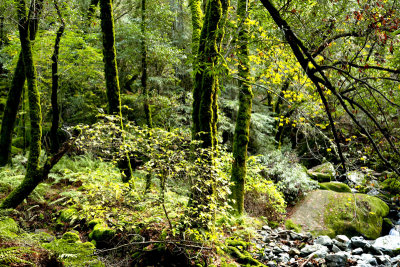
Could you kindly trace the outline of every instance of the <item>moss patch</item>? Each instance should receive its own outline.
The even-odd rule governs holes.
[[[20,231],[18,224],[11,218],[5,217],[7,218],[2,218],[0,221],[0,237],[3,239],[10,239],[15,238],[19,235],[16,234]]]
[[[393,178],[389,178],[382,182],[382,188],[387,191],[393,194],[400,194],[400,181],[397,180],[399,179]]]
[[[321,183],[324,182],[330,182],[333,177],[334,179],[334,177],[336,173],[334,167],[331,163],[327,162],[326,162],[311,169],[307,171],[308,175],[313,179],[316,180]]]
[[[105,241],[109,240],[114,237],[115,233],[115,230],[108,227],[107,225],[103,224],[96,224],[93,229],[93,231],[89,234],[89,238],[90,238],[96,241]]]
[[[302,229],[300,225],[295,224],[291,219],[289,219],[285,221],[285,225],[286,229],[291,230],[293,230],[298,233],[301,232],[301,228]]]
[[[351,193],[351,190],[349,186],[343,183],[335,182],[328,182],[324,183],[319,183],[320,189],[325,190],[329,190],[337,192],[344,192]]]

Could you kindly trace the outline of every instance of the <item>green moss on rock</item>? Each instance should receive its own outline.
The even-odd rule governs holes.
[[[307,171],[308,175],[313,179],[316,180],[321,183],[324,182],[330,182],[332,178],[334,178],[336,174],[333,164],[329,162],[327,162],[320,165],[316,166],[311,169]]]
[[[328,182],[324,183],[319,183],[320,189],[325,190],[329,190],[337,192],[344,192],[351,193],[351,190],[349,186],[343,183],[337,182]]]
[[[400,194],[400,182],[398,179],[394,178],[389,178],[382,182],[382,188],[386,191],[390,192],[392,194]]]
[[[115,230],[108,227],[107,225],[103,224],[96,224],[93,229],[93,231],[89,234],[89,238],[94,240],[98,242],[99,241],[106,241],[114,237],[116,231]]]
[[[78,234],[73,232],[67,232],[63,234],[62,239],[70,243],[74,243],[80,240],[80,238]]]
[[[100,224],[104,224],[104,221],[101,219],[97,219],[99,218],[95,219],[94,219],[88,222],[89,229],[90,228],[92,229],[96,226],[94,225]]]

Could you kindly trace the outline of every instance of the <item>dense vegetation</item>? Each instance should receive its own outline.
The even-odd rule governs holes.
[[[50,1],[3,0],[0,7],[0,265],[84,266],[177,265],[214,264],[224,266],[236,261],[256,265],[262,264],[246,253],[237,253],[231,242],[251,242],[255,230],[266,224],[272,227],[283,225],[287,211],[310,191],[318,188],[329,189],[331,185],[318,183],[333,180],[344,182],[364,194],[375,181],[381,184],[381,198],[389,202],[400,197],[400,5],[396,0],[236,0],[136,0],[54,0]],[[361,183],[352,183],[351,173],[364,172],[366,177]]]

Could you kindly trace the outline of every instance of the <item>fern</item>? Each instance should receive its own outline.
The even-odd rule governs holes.
[[[23,264],[33,266],[35,266],[35,264],[31,262],[24,259],[23,258],[25,255],[31,253],[35,253],[35,252],[25,247],[9,247],[7,248],[0,248],[0,266],[8,266],[18,264]]]

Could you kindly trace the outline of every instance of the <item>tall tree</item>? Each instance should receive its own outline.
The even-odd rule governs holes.
[[[218,59],[224,32],[224,28],[227,11],[229,4],[229,0],[208,0],[204,22],[200,37],[195,70],[195,80],[193,96],[193,127],[192,129],[193,139],[202,141],[202,148],[207,148],[211,153],[216,149],[217,143],[217,112],[218,108],[217,101],[217,96],[219,88],[217,71]],[[208,227],[208,222],[197,219],[205,217],[200,214],[203,212],[208,213],[213,212],[209,204],[215,191],[215,181],[211,180],[213,176],[212,173],[204,173],[203,177],[198,177],[193,183],[192,187],[193,189],[189,204],[190,206],[195,207],[192,217],[196,226]],[[208,164],[213,165],[213,154],[206,156],[203,160]]]
[[[51,142],[51,149],[52,153],[56,153],[59,148],[59,142],[57,133],[59,126],[59,112],[60,114],[58,103],[58,93],[59,81],[58,64],[58,60],[59,50],[61,38],[64,32],[65,27],[65,23],[62,16],[60,9],[58,5],[57,0],[54,0],[54,6],[58,15],[61,25],[58,30],[56,36],[54,47],[54,51],[52,57],[52,93],[51,97],[52,111],[52,125],[50,130]]]
[[[147,84],[148,75],[147,74],[147,55],[146,32],[146,0],[142,0],[141,5],[141,35],[142,65],[142,71],[141,82],[143,91],[144,101],[143,106],[144,104],[144,110],[148,127],[152,128],[152,118],[150,106],[149,101],[149,92]]]
[[[234,160],[232,167],[231,181],[233,182],[231,198],[235,200],[234,207],[238,214],[242,214],[244,210],[244,190],[246,175],[247,150],[249,139],[249,132],[251,116],[253,95],[250,83],[250,73],[249,50],[248,46],[250,26],[248,19],[248,0],[238,0],[237,15],[240,29],[238,35],[238,53],[237,51],[239,62],[238,68],[239,82],[239,107],[235,129],[233,147],[233,154]]]
[[[192,130],[194,139],[202,141],[202,147],[215,149],[217,142],[216,130],[217,126],[217,96],[219,88],[217,70],[218,60],[221,44],[223,37],[226,15],[229,4],[229,0],[209,0],[207,4],[206,12],[199,42],[199,47],[197,55],[197,66],[195,66],[195,80],[193,96],[193,113],[192,111],[193,126]]]
[[[112,0],[100,0],[101,24],[103,39],[103,56],[106,85],[107,94],[108,102],[108,113],[116,115],[120,117],[121,130],[123,126],[121,108],[120,89],[119,82],[117,65],[116,58],[115,37],[114,24]],[[130,161],[129,155],[126,155],[126,159],[127,165],[123,171],[126,176],[123,180],[128,179],[132,176],[132,169]]]
[[[0,166],[4,166],[11,161],[11,154],[12,136],[19,106],[23,89],[25,82],[25,70],[23,57],[21,48],[18,60],[17,65],[15,69],[10,89],[8,93],[6,105],[3,116],[0,133]],[[29,23],[29,35],[30,41],[34,41],[37,33],[39,19],[43,6],[43,0],[38,0],[33,6],[33,11],[31,12],[33,15],[33,19],[31,23]]]

